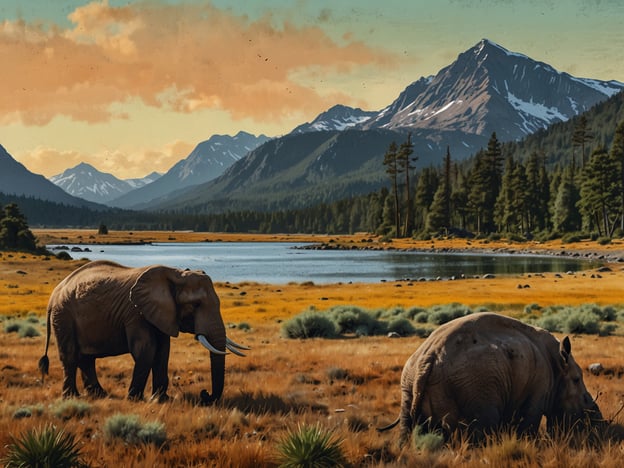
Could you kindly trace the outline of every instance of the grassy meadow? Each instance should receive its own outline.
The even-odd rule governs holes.
[[[295,340],[282,337],[283,323],[307,310],[323,311],[339,306],[356,306],[368,309],[427,307],[456,303],[515,316],[531,313],[537,316],[549,306],[613,305],[616,311],[624,309],[624,264],[610,264],[610,270],[447,281],[317,285],[310,283],[268,284],[250,283],[228,284],[213,275],[229,337],[252,348],[247,357],[227,356],[225,391],[217,406],[199,407],[196,399],[201,389],[210,387],[208,353],[188,335],[172,339],[170,366],[170,403],[132,402],[125,400],[133,364],[129,355],[97,360],[99,378],[109,398],[61,400],[62,371],[53,338],[51,342],[50,373],[43,384],[36,365],[45,345],[45,310],[49,294],[57,283],[86,260],[65,260],[2,251],[0,259],[0,459],[6,456],[13,439],[30,430],[52,425],[74,435],[84,461],[94,467],[248,467],[279,466],[278,446],[289,435],[304,427],[319,427],[339,442],[347,466],[606,466],[621,466],[624,444],[619,437],[592,445],[581,443],[571,445],[565,436],[553,439],[544,434],[532,441],[504,433],[490,439],[484,446],[474,447],[459,439],[442,446],[397,447],[398,429],[380,434],[374,429],[395,420],[400,406],[399,380],[403,364],[425,338],[377,336]],[[598,375],[585,372],[585,383],[607,418],[623,424],[624,322],[616,321],[610,335],[570,334],[574,357],[585,371],[589,364],[600,362],[605,370]],[[34,231],[41,243],[255,240],[304,240],[357,244],[366,236],[257,236],[197,233],[113,232],[101,237],[92,231]],[[522,250],[624,252],[624,245],[617,242],[602,246],[595,243],[510,245],[451,240],[434,242],[436,248],[500,248]],[[131,437],[113,425],[121,419],[127,426],[141,424],[143,436]],[[393,241],[392,247],[430,248],[433,242]]]

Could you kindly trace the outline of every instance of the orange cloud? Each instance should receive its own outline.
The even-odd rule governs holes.
[[[44,125],[59,114],[90,123],[125,117],[112,111],[112,104],[126,103],[135,97],[152,107],[179,112],[192,112],[199,109],[225,110],[235,119],[251,118],[260,121],[277,121],[295,113],[322,108],[339,102],[352,103],[354,99],[335,90],[309,86],[296,79],[310,71],[348,74],[366,67],[388,67],[397,64],[397,57],[349,39],[337,44],[318,26],[297,26],[287,21],[275,26],[273,18],[268,17],[253,21],[210,5],[184,4],[174,6],[151,2],[142,2],[123,7],[112,7],[105,1],[90,3],[73,11],[68,17],[73,26],[67,29],[18,21],[0,22],[0,55],[8,66],[0,76],[0,121],[14,121],[18,118],[27,125]]]
[[[89,163],[101,172],[111,173],[120,178],[130,178],[141,177],[156,170],[160,171],[167,170],[180,160],[186,158],[195,146],[178,140],[157,150],[150,148],[136,148],[129,150],[103,150],[93,153],[84,153],[80,151],[68,150],[60,150],[41,146],[29,151],[20,154],[20,161],[28,169],[38,173],[37,168],[44,168],[43,175],[47,177],[62,173],[67,169],[75,166],[82,162]]]

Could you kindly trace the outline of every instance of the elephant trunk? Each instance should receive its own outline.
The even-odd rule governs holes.
[[[201,391],[200,396],[203,404],[210,404],[216,401],[221,397],[224,387],[225,365],[226,341],[225,328],[222,321],[218,321],[221,323],[215,324],[209,328],[207,333],[198,333],[197,336],[201,343],[210,350],[211,375],[212,393],[208,393],[205,389]]]

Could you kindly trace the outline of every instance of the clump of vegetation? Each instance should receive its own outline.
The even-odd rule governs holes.
[[[282,337],[295,339],[316,338],[332,338],[336,337],[337,333],[335,324],[325,315],[319,312],[307,311],[283,323],[281,330]]]
[[[4,207],[3,213],[0,213],[0,250],[10,250],[32,252],[39,252],[36,243],[36,239],[30,230],[25,217],[21,212],[17,204],[11,203]]]
[[[4,325],[4,331],[7,333],[17,333],[20,338],[34,337],[41,336],[39,331],[34,325],[31,317],[24,319],[20,320],[12,319],[7,321]],[[38,319],[35,318],[35,322],[38,323]]]
[[[417,307],[408,308],[396,307],[384,310],[368,310],[357,306],[345,305],[335,306],[325,311],[307,310],[283,324],[282,329],[282,336],[289,338],[309,338],[313,337],[328,338],[334,338],[341,335],[376,336],[392,333],[401,336],[412,336],[427,337],[434,327],[415,327],[414,323],[426,323],[432,325],[440,325],[456,318],[473,313],[471,309],[463,305],[455,303],[454,304],[435,306],[429,309]]]
[[[437,432],[425,432],[417,425],[412,433],[411,439],[413,447],[418,451],[433,452],[440,449],[444,444],[444,436]]]
[[[428,316],[428,322],[435,325],[441,325],[454,319],[468,315],[473,313],[471,309],[463,305],[456,303],[434,306]]]
[[[52,412],[55,417],[65,420],[71,419],[75,417],[80,418],[89,414],[91,410],[91,405],[87,402],[75,399],[61,400],[51,407]]]
[[[49,426],[41,429],[31,429],[17,437],[12,437],[12,442],[8,447],[8,453],[2,461],[4,466],[8,468],[27,467],[52,467],[59,468],[82,467],[88,466],[82,460],[80,449],[73,435],[55,427]]]
[[[317,425],[313,426],[299,426],[296,431],[290,431],[278,445],[279,459],[280,466],[289,468],[300,467],[341,467],[347,465],[341,447],[342,441],[334,438],[330,432],[324,430]]]
[[[38,405],[34,406],[28,406],[17,408],[13,413],[13,419],[19,419],[31,417],[35,414],[35,415],[39,415],[43,414],[43,405]]]
[[[603,336],[611,335],[618,327],[614,322],[618,320],[621,315],[613,306],[608,306],[602,307],[590,304],[586,304],[578,307],[556,306],[549,307],[544,309],[539,317],[533,316],[527,320],[531,323],[552,332],[556,332],[574,334],[593,334]]]
[[[163,423],[155,421],[145,423],[141,422],[138,415],[117,413],[106,420],[104,427],[104,433],[108,439],[120,439],[127,443],[132,444],[151,443],[158,446],[162,445],[166,440],[166,431]]]

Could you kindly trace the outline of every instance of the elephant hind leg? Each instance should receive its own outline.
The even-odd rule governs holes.
[[[95,357],[82,355],[80,358],[78,365],[80,369],[83,382],[85,389],[90,396],[96,398],[103,398],[107,396],[107,392],[103,389],[98,380],[95,368]]]

